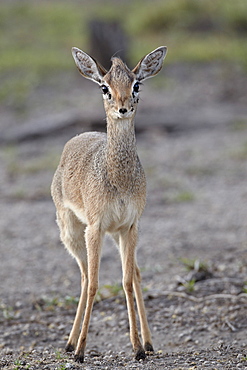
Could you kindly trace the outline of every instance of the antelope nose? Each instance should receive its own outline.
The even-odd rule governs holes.
[[[126,112],[127,114],[127,109],[125,108],[121,108],[119,109],[119,113],[120,113],[124,115]]]

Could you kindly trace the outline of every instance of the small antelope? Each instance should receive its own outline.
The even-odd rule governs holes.
[[[65,246],[78,263],[81,273],[81,294],[73,326],[66,347],[67,352],[75,350],[75,360],[83,363],[90,318],[94,300],[97,290],[102,241],[105,233],[111,234],[119,248],[121,258],[123,277],[123,287],[126,297],[129,320],[131,342],[137,360],[144,359],[147,352],[153,352],[151,336],[146,316],[140,283],[141,279],[135,256],[138,233],[138,222],[145,206],[146,198],[146,184],[145,175],[137,153],[135,135],[134,122],[139,96],[139,89],[141,81],[154,76],[160,71],[168,48],[162,46],[143,57],[132,71],[118,58],[113,58],[111,68],[107,72],[94,58],[77,48],[72,48],[72,53],[77,67],[82,75],[100,85],[103,96],[107,122],[107,133],[91,132],[84,133],[71,139],[65,146],[52,183],[52,195],[57,211],[57,222],[60,229],[61,239]],[[143,345],[139,338],[136,319],[133,290],[134,290],[139,316]]]

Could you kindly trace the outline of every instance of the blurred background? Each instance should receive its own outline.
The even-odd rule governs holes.
[[[192,258],[201,254],[208,258],[203,246],[219,244],[223,248],[230,243],[245,243],[246,231],[244,200],[246,196],[243,176],[247,157],[246,120],[247,106],[247,4],[245,0],[212,0],[95,1],[7,1],[1,0],[0,7],[0,143],[1,172],[0,181],[2,215],[0,221],[4,265],[1,271],[3,278],[9,279],[12,286],[16,276],[8,276],[8,264],[15,266],[21,257],[25,266],[28,256],[34,264],[29,264],[30,274],[26,270],[26,277],[29,285],[34,269],[40,268],[40,274],[44,273],[38,258],[51,259],[46,253],[63,254],[55,221],[55,212],[50,196],[50,186],[64,143],[74,135],[87,130],[105,130],[104,111],[97,85],[81,77],[76,68],[71,55],[71,47],[76,46],[93,55],[108,69],[111,55],[120,55],[132,69],[144,55],[161,45],[169,46],[163,69],[158,76],[145,82],[141,96],[136,123],[140,155],[149,180],[149,193],[144,232],[141,242],[144,246],[143,263],[147,263],[145,252],[150,259],[149,266],[164,258],[164,250],[179,250],[178,255],[188,254],[184,244],[191,249]],[[229,178],[234,182],[241,177],[240,188],[232,195],[233,188],[227,185]],[[157,245],[156,254],[152,263],[152,249],[154,229]],[[54,261],[49,268],[52,272],[57,267],[59,280],[62,273]],[[13,245],[17,246],[13,259],[9,252]],[[43,288],[49,285],[54,277],[46,283],[38,281]],[[111,261],[113,255],[110,251],[104,261]],[[221,224],[222,217],[229,212],[230,216]],[[174,234],[174,228],[179,218],[180,223]],[[43,245],[51,246],[44,254]],[[197,217],[202,212],[207,219]],[[155,226],[153,230],[150,224],[150,217]],[[166,267],[158,267],[159,271],[164,272]],[[235,228],[231,229],[229,225],[236,222]],[[208,208],[205,212],[205,201]]]
[[[28,283],[40,284],[40,289],[45,289],[55,278],[47,275],[47,283],[41,282],[36,274],[37,282],[33,281],[33,269],[43,275],[45,266],[40,263],[39,258],[44,258],[46,268],[53,272],[56,268],[59,280],[63,274],[48,253],[59,253],[64,258],[55,221],[55,212],[50,196],[50,185],[65,142],[74,135],[87,130],[105,130],[104,111],[97,85],[79,76],[71,55],[71,47],[76,46],[93,55],[108,69],[111,55],[120,55],[132,69],[144,55],[161,45],[169,46],[163,69],[157,77],[146,82],[142,92],[136,123],[140,155],[149,180],[149,191],[144,233],[140,244],[144,245],[142,262],[148,264],[147,271],[157,264],[159,259],[164,260],[164,250],[172,250],[177,255],[187,255],[190,248],[192,258],[201,254],[203,259],[208,257],[204,247],[219,245],[224,248],[228,245],[245,245],[246,241],[245,178],[245,166],[247,158],[246,120],[247,106],[247,0],[212,0],[95,1],[29,1],[1,0],[0,7],[0,157],[1,220],[2,277],[14,287],[19,271],[15,265],[21,260],[27,266],[27,257],[32,260],[25,275]],[[154,233],[157,246],[156,253],[153,257],[152,249]],[[9,265],[15,266],[15,274],[8,275]],[[165,266],[157,266],[163,280]],[[104,261],[110,261],[113,256],[110,250]],[[15,259],[9,252],[13,246]],[[42,245],[50,246],[44,253]],[[231,187],[238,180],[238,188]]]
[[[0,65],[0,100],[1,112],[8,109],[17,114],[27,113],[29,106],[35,104],[41,105],[42,101],[32,95],[37,94],[42,98],[42,93],[50,94],[55,89],[53,93],[59,95],[60,89],[69,84],[72,90],[75,71],[70,51],[72,46],[76,46],[96,56],[108,68],[109,56],[116,54],[122,56],[133,68],[137,60],[146,53],[163,44],[169,46],[169,54],[166,61],[166,65],[182,63],[208,63],[217,62],[230,65],[236,63],[246,71],[247,67],[247,45],[246,41],[247,29],[247,6],[245,0],[226,1],[222,0],[211,1],[183,0],[123,1],[119,0],[113,1],[30,1],[26,0],[18,1],[13,0],[7,1],[1,0],[0,27],[0,48],[1,52]],[[162,76],[154,84],[165,85]],[[58,81],[62,85],[57,89]]]

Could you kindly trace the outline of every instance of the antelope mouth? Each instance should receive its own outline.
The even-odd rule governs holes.
[[[124,119],[129,119],[133,117],[135,113],[134,109],[132,107],[132,109],[123,113],[116,111],[118,112],[114,112],[116,113],[114,114],[117,119],[126,120]]]

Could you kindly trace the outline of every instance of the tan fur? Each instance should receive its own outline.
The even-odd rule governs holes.
[[[95,132],[84,133],[73,138],[66,144],[52,183],[52,195],[57,211],[57,222],[60,229],[61,240],[72,255],[76,258],[82,274],[82,286],[81,295],[75,319],[66,348],[69,352],[74,349],[76,361],[83,362],[90,317],[96,292],[98,288],[98,276],[102,241],[105,233],[110,233],[118,245],[121,257],[123,274],[123,286],[126,296],[130,327],[130,336],[136,359],[145,359],[145,351],[153,351],[150,332],[147,321],[140,283],[141,279],[135,256],[138,233],[138,221],[144,209],[146,200],[146,184],[145,175],[136,151],[134,120],[139,94],[136,90],[135,84],[158,73],[161,68],[166,52],[166,47],[161,47],[144,57],[132,71],[118,58],[112,59],[112,67],[108,72],[96,61],[87,54],[76,48],[72,48],[72,53],[79,71],[83,76],[92,80],[102,86],[104,104],[107,120],[107,134]],[[133,289],[134,289],[140,321],[143,346],[138,335],[134,302]],[[80,327],[84,313],[81,332]]]

